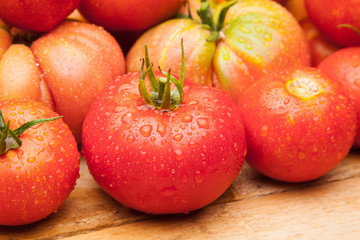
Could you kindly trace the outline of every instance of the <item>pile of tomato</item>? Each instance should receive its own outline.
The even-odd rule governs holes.
[[[75,186],[82,154],[94,179],[110,195],[126,207],[152,214],[187,213],[208,205],[224,193],[240,173],[244,161],[261,173],[276,180],[288,182],[301,182],[314,180],[326,174],[342,161],[351,150],[360,146],[360,16],[360,0],[281,0],[187,0],[152,1],[78,0],[25,1],[9,0],[0,4],[0,225],[23,225],[43,219],[60,208]]]

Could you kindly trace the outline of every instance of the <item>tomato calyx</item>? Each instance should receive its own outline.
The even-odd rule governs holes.
[[[210,29],[212,32],[211,36],[207,39],[207,40],[211,42],[215,42],[218,40],[220,31],[223,27],[224,22],[226,14],[230,7],[231,7],[238,1],[232,1],[224,2],[224,6],[221,10],[219,16],[217,20],[217,24],[215,24],[213,14],[211,10],[210,3],[206,0],[202,0],[201,3],[202,1],[201,7],[197,10],[197,14],[198,14],[204,27]],[[191,17],[191,15],[188,16]],[[190,9],[189,12],[190,14]]]
[[[0,109],[0,155],[2,155],[12,149],[16,149],[22,146],[22,142],[19,136],[28,129],[36,125],[46,122],[52,121],[57,119],[61,117],[62,116],[52,118],[40,119],[33,120],[25,123],[16,129],[14,130],[10,129],[10,122],[9,120],[6,124],[2,113]]]
[[[183,91],[185,72],[185,59],[183,45],[183,40],[181,40],[182,61],[180,75],[178,80],[173,76],[171,74],[171,68],[166,72],[162,71],[159,66],[160,72],[165,76],[163,77],[156,78],[150,60],[147,46],[145,44],[145,59],[142,59],[142,65],[141,69],[139,85],[138,86],[140,94],[142,98],[147,104],[152,106],[156,109],[165,110],[169,110],[171,111],[179,107],[183,101],[184,97],[184,91]],[[150,82],[151,94],[149,92],[146,86],[145,81],[146,74]],[[174,83],[176,87],[171,91],[171,83]],[[144,66],[145,65],[146,69],[144,72]]]

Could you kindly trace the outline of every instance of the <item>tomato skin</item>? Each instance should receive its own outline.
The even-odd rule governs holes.
[[[78,142],[81,142],[81,133],[82,123],[87,111],[101,89],[118,75],[125,73],[125,60],[121,48],[114,38],[101,27],[89,23],[70,21],[66,21],[32,43],[30,48],[22,44],[12,44],[6,48],[0,59],[0,99],[19,98],[26,98],[42,102],[60,114],[73,132]]]
[[[248,149],[247,162],[261,173],[274,179],[289,182],[300,182],[313,180],[324,175],[342,161],[349,151],[354,141],[357,123],[355,110],[351,99],[347,97],[346,91],[336,82],[332,80],[315,68],[295,68],[278,75],[270,76],[258,81],[243,94],[238,104],[244,122]],[[303,88],[296,88],[297,83],[300,86],[306,86],[311,89],[305,92]]]
[[[348,24],[360,30],[360,0],[339,0],[335,1],[331,0],[319,0],[315,1],[311,0],[305,0],[305,4],[307,12],[311,20],[324,36],[334,43],[342,47],[360,45],[360,36],[353,30],[345,27],[339,28],[338,26],[341,24]]]
[[[83,150],[90,172],[94,178],[103,189],[126,207],[153,214],[184,213],[206,206],[220,196],[230,185],[238,175],[243,163],[246,152],[246,146],[243,126],[236,106],[228,95],[222,91],[207,87],[194,86],[188,85],[184,87],[185,97],[183,104],[171,113],[152,109],[144,103],[138,92],[139,73],[129,73],[118,78],[106,88],[102,92],[97,100],[93,104],[85,119],[83,129]]]
[[[73,189],[79,173],[80,155],[77,148],[77,144],[67,125],[60,119],[40,124],[33,127],[25,131],[20,137],[22,141],[22,146],[15,150],[11,150],[0,157],[0,200],[1,204],[0,219],[0,225],[22,225],[31,223],[44,218],[59,208]],[[0,102],[0,108],[3,114],[5,121],[10,121],[10,128],[14,129],[26,122],[31,120],[59,116],[41,103],[28,100],[10,100]]]
[[[339,82],[348,92],[350,98],[354,101],[357,114],[358,123],[356,139],[355,138],[354,147],[360,147],[360,79],[360,47],[349,47],[338,50],[326,58],[320,63],[318,67],[322,72],[326,74],[335,81]]]
[[[144,54],[143,45],[147,44],[150,56],[154,56],[153,60],[154,66],[159,65],[163,69],[171,69],[175,74],[179,74],[181,53],[178,47],[182,38],[184,43],[187,76],[192,76],[192,80],[197,84],[215,86],[229,92],[235,102],[246,88],[265,74],[283,69],[296,64],[310,66],[310,57],[308,45],[302,30],[293,16],[280,5],[272,1],[254,0],[243,0],[238,2],[228,10],[219,38],[215,43],[207,40],[211,34],[210,30],[204,27],[196,21],[192,21],[188,19],[181,19],[169,20],[145,32],[135,43],[126,56],[126,66],[128,72],[140,70],[141,65],[138,60]],[[218,16],[222,5],[212,2],[211,3],[214,16]],[[201,1],[191,1],[195,5]]]
[[[106,29],[110,31],[142,31],[159,23],[162,21],[171,17],[177,12],[181,5],[185,3],[185,0],[169,0],[165,1],[159,0],[135,0],[131,1],[117,0],[82,0],[78,8],[80,12],[88,21],[104,27]]]
[[[57,25],[63,21],[69,14],[75,10],[80,2],[80,0],[35,0],[37,1],[29,0],[22,1],[16,0],[9,0],[7,1],[3,1],[0,5],[0,18],[6,22],[10,25],[15,26],[22,29],[27,30],[39,32],[46,32],[51,30]]]

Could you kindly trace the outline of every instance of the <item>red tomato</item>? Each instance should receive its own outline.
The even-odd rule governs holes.
[[[247,162],[261,173],[275,179],[290,182],[299,182],[312,180],[321,177],[342,161],[349,151],[354,141],[357,123],[355,110],[351,100],[347,96],[347,92],[336,82],[332,80],[315,68],[300,68],[289,70],[282,74],[265,77],[246,90],[239,102],[239,107],[244,123],[248,149]]]
[[[0,156],[0,200],[1,204],[0,219],[0,225],[21,225],[31,223],[44,218],[59,208],[73,189],[79,173],[80,155],[77,148],[77,144],[67,125],[60,118],[52,121],[39,124],[28,129],[19,136],[22,144],[19,148],[10,150]],[[27,100],[10,100],[0,102],[0,108],[6,123],[10,122],[10,129],[16,129],[26,122],[38,119],[51,118],[59,116],[49,108],[38,102]]]
[[[337,51],[322,61],[318,67],[322,72],[326,74],[334,80],[339,82],[348,92],[351,99],[355,102],[355,106],[357,114],[358,124],[357,133],[354,145],[356,147],[360,147],[360,47],[347,47],[349,48],[344,48]]]
[[[240,115],[233,101],[225,92],[210,87],[184,84],[184,98],[173,110],[158,109],[144,101],[140,95],[138,86],[142,74],[134,72],[119,77],[104,89],[91,107],[85,119],[83,129],[83,148],[89,169],[93,177],[104,190],[125,206],[151,214],[185,213],[205,206],[219,197],[230,185],[238,175],[243,163],[246,152],[246,147],[244,131]],[[163,105],[165,101],[153,100],[154,105],[159,104]],[[163,76],[159,72],[156,77]],[[163,94],[154,94],[158,96]]]
[[[339,47],[326,39],[323,36],[310,20],[309,18],[305,18],[300,21],[301,28],[302,27],[307,38],[309,42],[311,57],[311,66],[315,67],[319,65],[321,61],[339,49]]]
[[[180,73],[181,52],[179,48],[180,40],[184,39],[186,66],[186,74],[196,83],[200,85],[209,85],[216,86],[229,92],[235,101],[247,87],[265,74],[287,68],[296,64],[310,66],[310,57],[308,45],[303,32],[299,25],[292,15],[281,6],[273,1],[263,0],[243,0],[230,7],[222,25],[216,24],[221,11],[233,1],[218,3],[214,1],[210,2],[211,9],[207,10],[213,12],[213,17],[206,19],[212,27],[199,23],[199,16],[192,14],[196,20],[186,19],[175,19],[169,20],[145,32],[135,43],[127,55],[126,60],[127,72],[139,71],[141,66],[139,60],[144,53],[143,46],[148,45],[150,54],[153,58],[154,66],[160,65],[162,69],[171,69],[176,74]],[[191,6],[199,4],[200,0],[190,2]],[[194,12],[192,6],[190,12]]]
[[[310,18],[315,25],[320,31],[323,35],[336,44],[343,46],[352,46],[360,44],[360,37],[358,33],[352,29],[345,27],[339,27],[339,25],[344,24],[350,25],[360,30],[360,0],[314,0],[305,0],[305,4],[307,12]]]
[[[0,56],[0,98],[27,98],[43,102],[60,114],[73,132],[76,138],[80,143],[82,122],[92,102],[102,88],[116,76],[125,72],[125,61],[121,48],[114,38],[102,28],[88,23],[69,21],[64,23],[32,43],[30,48],[22,44],[7,45],[2,56]]]
[[[49,31],[64,20],[65,20],[67,16],[75,10],[80,2],[80,0],[39,0],[35,1],[31,0],[7,0],[1,2],[0,7],[0,19],[6,22],[10,25],[26,30],[34,31],[39,32],[45,32]]]
[[[139,31],[144,30],[159,23],[164,20],[173,16],[185,1],[186,0],[165,0],[167,1],[159,0],[134,0],[130,1],[118,0],[82,0],[78,8],[80,12],[88,21],[102,26],[106,29],[112,31]]]

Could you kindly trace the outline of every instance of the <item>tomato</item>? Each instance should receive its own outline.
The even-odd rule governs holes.
[[[1,150],[0,161],[0,200],[1,204],[0,219],[0,225],[21,225],[31,223],[37,221],[46,217],[59,208],[73,189],[79,173],[80,155],[78,151],[76,142],[67,125],[60,119],[41,123],[28,129],[19,136],[19,140],[23,142],[15,149],[5,149],[9,151],[4,153],[3,142],[0,141]],[[25,123],[37,119],[52,118],[60,116],[41,103],[29,100],[11,100],[0,102],[0,108],[4,119],[0,116],[2,134],[4,131],[4,125],[9,124],[10,129],[16,130]]]
[[[300,21],[301,28],[302,27],[307,38],[309,42],[311,57],[311,66],[315,67],[319,65],[321,61],[339,49],[339,47],[331,42],[325,38],[323,36],[315,26],[310,20],[309,18],[305,18]]]
[[[141,211],[154,214],[185,213],[205,206],[215,200],[228,188],[238,175],[243,163],[246,152],[246,145],[243,124],[235,104],[226,92],[207,86],[200,86],[184,83],[183,88],[183,100],[175,98],[164,100],[170,95],[158,91],[151,97],[144,93],[149,86],[144,84],[144,74],[135,72],[120,76],[103,90],[97,99],[92,105],[85,119],[83,127],[83,150],[90,172],[99,185],[109,194],[125,206]],[[159,89],[170,89],[168,84],[163,88],[152,82],[152,86],[156,85]],[[161,78],[162,74],[158,72],[154,76]],[[143,90],[139,94],[139,87]],[[160,99],[156,96],[165,96]]]
[[[349,47],[338,50],[326,58],[320,63],[318,67],[322,72],[326,74],[334,80],[339,82],[348,92],[351,99],[355,102],[355,106],[357,114],[358,123],[356,139],[355,140],[354,147],[360,147],[360,47]]]
[[[316,68],[303,68],[290,69],[284,72],[268,76],[248,88],[242,96],[238,104],[244,123],[248,149],[247,162],[261,173],[275,179],[288,182],[300,182],[313,180],[324,175],[336,166],[348,153],[354,141],[357,123],[355,109],[352,102],[347,93],[341,85],[329,78]]]
[[[331,0],[305,0],[305,4],[307,12],[311,20],[324,36],[325,36],[331,41],[340,46],[352,46],[360,44],[360,37],[358,33],[352,29],[347,27],[339,27],[339,25],[345,24],[360,29],[360,0],[339,0],[335,1]]]
[[[199,24],[199,16],[192,14],[196,20],[186,19],[175,19],[169,20],[145,32],[134,44],[126,56],[126,66],[128,72],[140,70],[140,59],[144,52],[143,48],[144,44],[148,45],[150,54],[153,58],[154,66],[160,65],[163,69],[171,69],[175,74],[179,74],[181,53],[178,47],[180,40],[184,40],[186,64],[186,73],[196,84],[216,86],[229,92],[235,101],[249,85],[266,74],[275,71],[294,65],[310,65],[310,55],[307,41],[301,28],[292,15],[281,6],[273,1],[263,0],[243,0],[236,3],[228,9],[227,14],[226,10],[234,1],[226,1],[219,4],[213,1],[209,3],[211,8],[204,8],[202,15],[209,16],[209,11],[213,12],[212,17],[203,17],[203,24]],[[223,24],[218,20],[220,12],[226,13]],[[194,2],[198,4],[201,1],[191,1],[190,5]],[[195,11],[190,8],[191,13]]]
[[[39,32],[46,32],[52,30],[55,26],[64,21],[67,16],[75,10],[80,2],[80,0],[40,0],[34,1],[28,0],[24,1],[16,0],[9,0],[5,1],[2,1],[0,5],[0,19],[1,19],[10,25],[26,30],[34,31]]]
[[[78,8],[80,12],[88,21],[102,26],[109,31],[141,31],[157,24],[164,20],[173,16],[185,1],[186,0],[169,0],[165,1],[159,0],[148,0],[144,1],[137,0],[129,1],[119,0],[121,1],[113,0],[82,0]]]
[[[83,120],[92,102],[102,88],[116,76],[125,72],[125,61],[121,48],[114,38],[102,28],[88,23],[68,21],[30,43],[30,48],[23,44],[12,44],[5,49],[0,61],[0,98],[27,98],[43,102],[60,114],[73,132],[77,140],[81,142],[81,129]]]

